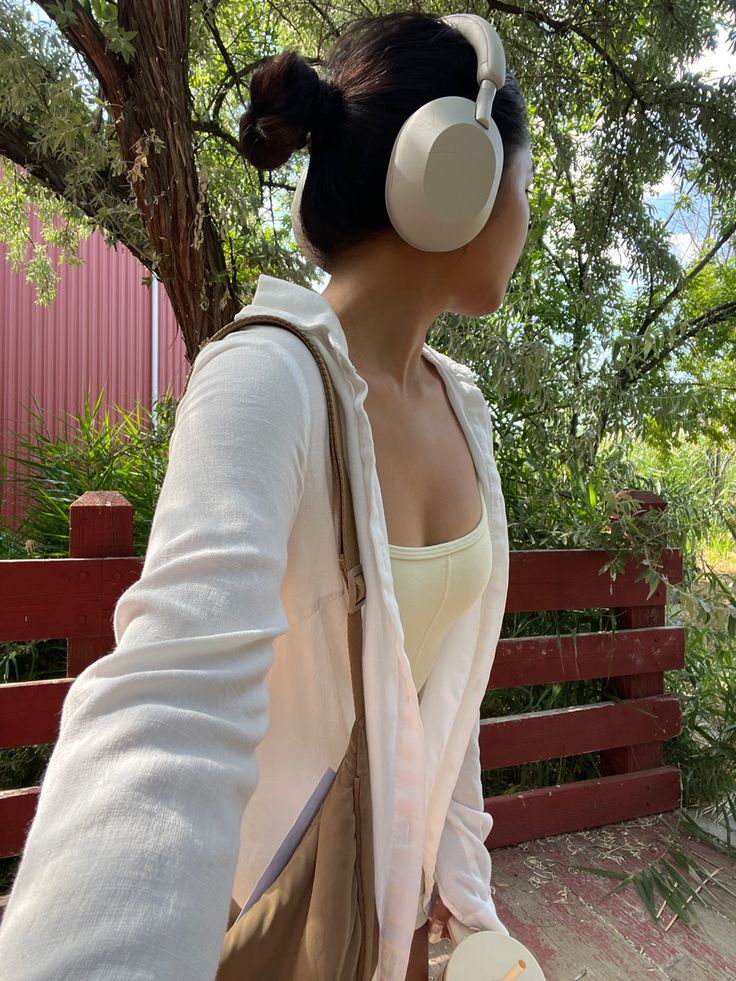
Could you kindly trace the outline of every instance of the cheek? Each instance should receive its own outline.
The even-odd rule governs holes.
[[[531,220],[531,210],[528,197],[526,194],[524,197],[524,206],[523,233],[525,242],[528,236]]]
[[[527,240],[529,232],[530,209],[526,195],[522,194],[521,199],[516,201],[513,210],[509,215],[505,245],[504,264],[510,277],[519,261]]]
[[[486,225],[476,238],[460,252],[458,270],[462,299],[456,312],[469,316],[480,316],[495,312],[502,304],[508,283],[518,263],[528,235],[529,207],[528,200],[522,187],[517,193],[507,195],[494,210]]]

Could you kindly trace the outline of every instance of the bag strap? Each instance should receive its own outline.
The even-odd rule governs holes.
[[[337,516],[339,561],[347,592],[348,612],[347,630],[351,677],[356,721],[365,715],[365,704],[362,673],[362,656],[363,638],[361,608],[365,604],[366,590],[360,558],[352,495],[343,446],[342,426],[336,393],[325,361],[316,344],[299,327],[277,316],[259,314],[237,319],[221,328],[200,346],[198,354],[209,344],[245,327],[260,325],[280,326],[292,332],[308,347],[318,365],[326,395],[329,430],[329,442]],[[187,391],[191,368],[182,395]]]

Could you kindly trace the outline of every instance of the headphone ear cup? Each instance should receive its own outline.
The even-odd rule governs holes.
[[[453,96],[432,101],[419,108],[403,125],[394,144],[386,178],[386,205],[393,227],[404,240],[422,251],[439,252],[450,251],[466,245],[482,230],[489,216],[497,194],[503,166],[503,145],[495,121],[486,129],[475,120],[475,104],[467,99]]]
[[[323,257],[319,253],[310,243],[304,230],[301,218],[301,207],[302,197],[308,174],[308,166],[301,171],[292,202],[291,209],[291,219],[292,229],[298,246],[303,255],[317,266],[322,268]]]

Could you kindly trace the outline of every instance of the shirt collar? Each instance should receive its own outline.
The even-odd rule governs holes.
[[[330,347],[339,349],[342,354],[347,357],[348,349],[347,340],[341,325],[330,303],[320,294],[314,290],[289,281],[262,274],[259,278],[252,303],[237,314],[235,319],[260,313],[272,314],[276,311],[305,331],[314,332],[326,344]]]

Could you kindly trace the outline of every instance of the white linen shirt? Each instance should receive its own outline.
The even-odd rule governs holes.
[[[80,673],[65,700],[58,741],[44,778],[37,809],[0,933],[0,978],[15,981],[102,979],[106,981],[204,981],[215,977],[231,894],[242,904],[327,766],[338,767],[354,717],[347,650],[345,594],[338,564],[324,391],[316,363],[305,345],[286,329],[258,324],[205,347],[196,360],[187,392],[178,406],[168,463],[140,579],[122,594],[114,612],[115,649]],[[393,590],[386,528],[369,419],[363,407],[368,388],[350,361],[345,333],[327,300],[310,289],[262,275],[253,302],[238,315],[275,314],[296,324],[318,344],[330,370],[343,415],[345,444],[366,590],[363,666],[374,820],[375,888],[381,936],[376,981],[404,981],[423,869],[425,912],[435,883],[443,902],[466,925],[505,933],[490,893],[491,861],[484,844],[493,822],[483,810],[479,763],[479,709],[494,657],[507,593],[508,545],[504,503],[494,458],[488,407],[469,370],[426,345],[422,354],[437,366],[473,457],[491,526],[493,555],[492,577],[480,598],[448,631],[419,705]]]

